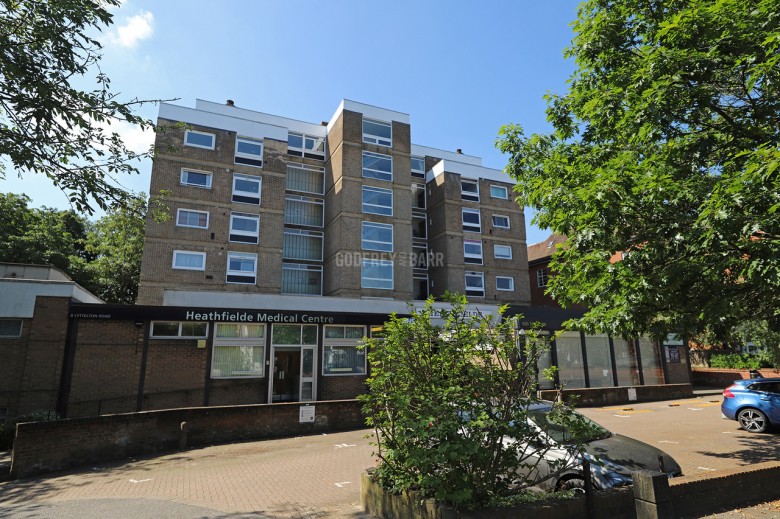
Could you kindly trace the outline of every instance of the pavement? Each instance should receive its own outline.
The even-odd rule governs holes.
[[[360,473],[374,464],[371,430],[356,431],[197,448],[155,457],[131,459],[117,463],[108,463],[27,479],[0,482],[0,517],[48,519],[71,518],[96,519],[100,518],[137,519],[156,517],[187,518],[318,518],[325,517],[366,518],[359,505]],[[683,400],[580,409],[583,413],[610,429],[659,447],[675,457],[687,476],[780,459],[780,444],[777,433],[757,435],[742,431],[735,422],[720,419],[720,389],[717,394],[709,393]],[[780,517],[780,501],[707,516],[720,519],[764,519]]]

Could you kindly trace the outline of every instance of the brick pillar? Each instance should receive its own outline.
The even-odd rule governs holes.
[[[659,472],[653,472],[649,473],[636,473],[632,474],[636,514],[637,519],[670,519],[676,517],[672,501],[667,475]]]

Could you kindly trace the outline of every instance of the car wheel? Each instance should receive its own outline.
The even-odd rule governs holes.
[[[756,409],[751,408],[747,408],[740,411],[737,416],[737,419],[741,427],[747,431],[757,433],[761,433],[766,431],[768,427],[768,418],[764,413]]]
[[[585,482],[583,479],[576,477],[566,479],[562,480],[557,483],[556,488],[559,491],[573,490],[576,493],[585,493]]]

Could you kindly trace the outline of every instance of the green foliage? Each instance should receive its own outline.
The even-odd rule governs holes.
[[[759,355],[739,354],[713,354],[710,358],[710,367],[714,368],[729,369],[754,370],[762,368],[772,367],[767,361],[768,359]]]
[[[37,209],[28,207],[30,200],[26,195],[0,194],[0,261],[7,262],[52,265],[62,270],[82,286],[107,302],[133,304],[137,296],[145,226],[146,199],[144,194],[134,195],[123,205],[112,209],[110,213],[93,223],[71,211],[60,211],[48,208]]]
[[[414,490],[459,507],[472,508],[505,502],[537,482],[533,467],[548,448],[539,441],[539,433],[527,421],[527,406],[536,402],[536,359],[548,347],[547,338],[530,331],[523,349],[517,346],[516,318],[493,322],[499,316],[467,315],[464,297],[452,297],[448,308],[434,310],[432,299],[409,319],[393,316],[386,324],[384,338],[368,340],[367,345],[371,372],[368,381],[370,392],[361,397],[369,426],[375,427],[380,464],[373,473],[380,483],[392,491]],[[571,421],[572,409],[561,405],[556,416],[566,423]],[[573,458],[559,460],[550,477],[555,477]],[[575,442],[571,446],[573,457],[582,447]],[[442,323],[439,327],[431,321],[435,318]]]
[[[8,450],[12,449],[16,430],[16,425],[19,423],[59,420],[59,416],[53,411],[42,410],[40,411],[35,411],[25,415],[21,415],[8,420],[4,423],[0,421],[0,451]]]
[[[136,162],[150,153],[136,153],[126,147],[119,134],[111,129],[110,124],[125,123],[145,129],[154,129],[152,122],[134,114],[133,110],[144,104],[158,102],[134,99],[124,103],[110,89],[110,80],[99,68],[101,44],[92,36],[112,23],[112,16],[107,9],[121,4],[120,0],[0,0],[0,149],[0,156],[7,157],[17,174],[43,174],[67,194],[72,204],[81,212],[92,213],[96,206],[105,210],[115,204],[125,205],[131,197],[117,181],[120,176],[138,172]],[[71,81],[77,81],[95,73],[95,90],[83,91],[71,85]],[[0,178],[4,178],[5,172],[0,161]]]
[[[589,0],[580,6],[573,44],[566,54],[577,62],[565,96],[548,95],[548,119],[555,130],[550,134],[525,137],[520,126],[503,127],[498,147],[511,155],[507,171],[518,180],[519,201],[536,209],[535,224],[568,237],[566,245],[555,255],[549,293],[562,304],[582,303],[590,310],[577,324],[587,330],[602,329],[616,334],[679,331],[695,334],[707,329],[723,339],[736,324],[747,318],[768,321],[770,328],[780,332],[780,198],[780,125],[780,0],[663,1],[629,0]],[[629,252],[624,261],[609,263],[616,250]]]

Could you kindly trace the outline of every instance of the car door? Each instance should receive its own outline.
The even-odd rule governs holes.
[[[762,384],[760,390],[762,391],[759,396],[761,403],[767,405],[762,405],[762,409],[765,411],[773,425],[780,426],[780,382],[770,382],[768,383]]]

